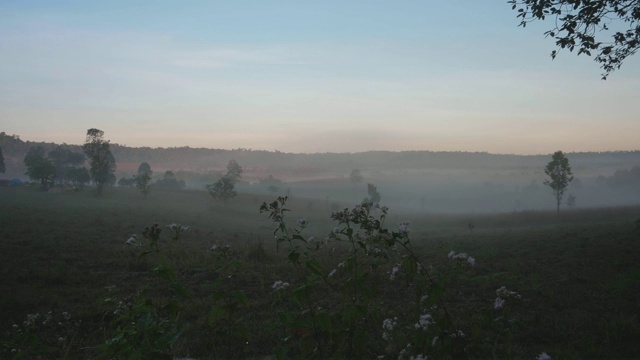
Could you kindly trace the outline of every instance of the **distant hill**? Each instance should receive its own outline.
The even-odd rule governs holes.
[[[267,194],[292,194],[320,199],[326,204],[343,201],[351,203],[361,201],[366,195],[366,183],[375,183],[382,194],[383,201],[396,207],[424,211],[517,211],[531,209],[543,209],[552,205],[548,189],[543,185],[544,167],[551,159],[551,154],[531,155],[491,154],[486,152],[374,151],[354,153],[321,153],[305,154],[243,149],[216,149],[183,147],[167,148],[130,147],[113,144],[111,148],[117,163],[116,178],[129,177],[135,173],[140,163],[147,162],[152,166],[154,180],[161,179],[165,171],[171,170],[179,180],[184,180],[188,188],[204,190],[204,185],[216,181],[226,170],[227,163],[233,158],[244,168],[240,191]],[[576,179],[569,189],[569,193],[578,196],[578,206],[600,206],[640,203],[640,151],[567,153]],[[30,147],[41,145],[49,152],[59,144],[25,141],[14,135],[7,135],[3,131],[0,135],[0,145],[5,156],[6,174],[0,174],[0,178],[26,178],[23,160]],[[361,170],[365,182],[357,184],[350,183],[349,174],[356,168]],[[82,152],[80,145],[60,144],[76,152]]]
[[[347,176],[352,169],[358,168],[364,171],[433,170],[475,169],[490,170],[499,170],[512,169],[516,170],[539,169],[549,161],[551,154],[531,155],[493,154],[485,152],[387,151],[374,151],[354,153],[320,153],[304,154],[245,149],[219,149],[180,147],[165,148],[131,147],[112,144],[111,149],[118,164],[117,173],[121,175],[134,173],[141,162],[149,162],[153,169],[204,173],[224,171],[229,160],[234,159],[245,169],[246,177],[258,177],[269,174],[286,179],[301,179],[343,174]],[[614,170],[640,166],[640,151],[614,151],[610,152],[589,152],[567,153],[574,170],[594,168]],[[17,135],[6,135],[3,131],[0,135],[0,146],[3,150],[8,171],[13,168],[19,170],[11,172],[19,177],[23,166],[22,161],[30,147],[41,145],[48,151],[59,145],[54,143],[24,141]],[[82,152],[81,145],[61,144],[74,151]]]

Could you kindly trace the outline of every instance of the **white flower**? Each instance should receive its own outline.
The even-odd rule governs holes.
[[[129,245],[133,245],[137,243],[137,237],[134,233],[128,240],[127,238],[126,244]]]
[[[398,358],[399,360],[404,358],[405,355],[409,350],[410,352],[411,344],[408,343],[405,348],[400,351]]]
[[[422,314],[424,315],[420,315],[419,321],[413,326],[417,329],[421,329],[425,331],[429,328],[428,327],[431,323],[432,316],[429,314]]]
[[[397,324],[398,317],[394,317],[394,319],[389,318],[384,320],[382,328],[385,330],[390,331],[392,331]]]
[[[408,234],[409,232],[409,222],[405,221],[400,223],[399,224],[398,232],[401,234]]]
[[[272,287],[275,290],[280,290],[284,289],[290,285],[288,282],[284,282],[280,280],[279,280],[273,283]]]
[[[432,347],[435,347],[436,345],[439,341],[439,337],[437,336],[433,338],[432,343],[431,342]]]
[[[546,352],[542,352],[538,357],[537,360],[552,360],[552,359]]]
[[[461,253],[457,254],[453,250],[448,253],[448,258],[454,260],[464,260],[468,262],[471,266],[475,266],[475,264],[476,260],[472,257],[465,253]]]
[[[316,242],[315,241],[315,237],[311,236],[312,237],[309,237],[307,241],[310,243]]]
[[[181,224],[172,223],[172,224],[167,225],[168,228],[173,231],[177,233],[185,232],[190,230],[190,227],[181,225]]]
[[[304,227],[308,224],[308,220],[304,218],[301,218],[297,220],[298,225],[302,227]]]
[[[396,275],[399,271],[399,266],[397,265],[393,267],[390,273],[390,280],[394,280],[396,276]]]
[[[521,297],[519,294],[513,291],[508,290],[505,286],[503,286],[495,291],[498,297],[520,299]]]
[[[340,263],[336,266],[339,268],[344,268],[345,264],[344,260],[343,262]]]
[[[421,355],[423,354],[419,354],[415,356],[416,357],[412,356],[410,358],[410,360],[427,360],[427,356]]]
[[[498,297],[495,300],[494,305],[494,309],[498,310],[502,308],[504,306],[505,302],[502,298]]]
[[[330,277],[334,276],[336,274],[337,270],[338,269],[334,269],[327,275]]]

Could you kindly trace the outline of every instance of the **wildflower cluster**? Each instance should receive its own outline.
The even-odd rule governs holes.
[[[126,244],[129,245],[138,245],[138,241],[137,236],[138,235],[134,234],[126,240]]]
[[[189,292],[179,283],[178,276],[169,257],[164,254],[162,250],[165,246],[170,246],[171,243],[161,242],[161,236],[162,230],[157,223],[144,229],[141,238],[134,234],[126,240],[125,244],[142,249],[137,259],[145,258],[150,254],[154,254],[155,265],[152,269],[152,274],[165,281],[166,286],[155,289],[158,293],[162,293],[170,299],[164,304],[155,303],[147,292],[149,289],[135,293],[121,301],[109,297],[105,301],[111,308],[105,314],[105,318],[111,319],[111,324],[117,331],[112,337],[98,347],[102,357],[107,358],[131,358],[138,354],[154,354],[162,357],[172,353],[172,348],[181,333],[178,329],[178,320],[182,307],[179,301],[190,297]],[[172,242],[177,242],[182,234],[190,230],[188,226],[173,223],[166,226],[172,234]]]
[[[285,242],[289,244],[288,260],[300,271],[309,273],[302,285],[296,285],[290,293],[291,300],[304,311],[278,313],[282,328],[292,331],[285,338],[290,340],[279,350],[281,354],[288,354],[292,344],[291,339],[299,338],[298,357],[375,357],[382,353],[403,359],[425,359],[424,351],[437,352],[441,349],[453,349],[452,342],[463,343],[464,333],[455,327],[454,322],[446,308],[443,297],[444,287],[440,279],[433,277],[429,270],[414,253],[409,236],[409,222],[400,222],[396,231],[389,230],[383,225],[388,213],[388,208],[372,203],[365,203],[331,213],[331,219],[338,223],[324,242],[330,241],[336,245],[331,248],[342,250],[335,253],[345,259],[331,270],[325,270],[321,263],[316,260],[314,251],[321,250],[315,237],[306,237],[301,234],[310,221],[300,218],[292,229],[285,223],[286,198],[279,198],[271,204],[263,203],[259,210],[269,212],[269,216],[278,225],[274,233],[278,244]],[[401,274],[404,281],[383,286],[401,292],[415,292],[416,300],[412,304],[418,308],[405,313],[404,317],[390,316],[382,322],[381,337],[389,344],[385,347],[371,346],[363,335],[354,329],[367,328],[369,323],[390,310],[384,302],[380,305],[378,288],[382,287],[381,280],[387,279],[391,281],[397,279]],[[344,303],[327,302],[327,291],[339,291]],[[275,292],[287,288],[290,284],[279,279],[271,287]],[[451,254],[473,265],[474,261],[467,254]],[[408,321],[410,312],[417,313],[418,320]],[[393,342],[408,343],[404,349],[398,349]],[[425,344],[433,344],[431,349]]]
[[[391,333],[397,325],[398,323],[398,319],[399,318],[395,317],[393,319],[389,318],[384,320],[382,328],[383,328],[383,334],[382,336],[384,340],[389,341],[391,338]]]
[[[190,230],[190,227],[188,226],[184,226],[180,224],[173,223],[166,226],[171,230],[175,232],[185,232]]]
[[[505,286],[502,286],[502,287],[496,290],[497,297],[496,298],[494,302],[494,309],[498,310],[504,307],[507,298],[508,299],[519,300],[521,299],[521,295],[513,291],[508,290]]]
[[[456,254],[453,250],[449,252],[448,257],[448,259],[465,261],[472,266],[475,266],[476,261],[475,258],[469,256],[468,254],[464,253],[460,253]]]
[[[537,360],[552,360],[551,356],[549,356],[546,352],[542,352],[537,358]]]
[[[398,232],[399,233],[408,235],[409,231],[409,227],[410,223],[406,221],[399,223]]]
[[[5,353],[7,358],[56,358],[63,357],[67,349],[70,345],[78,330],[80,322],[73,319],[68,311],[58,312],[49,311],[43,314],[39,313],[27,314],[25,319],[21,325],[13,323],[10,334],[0,343],[2,345],[0,354]]]
[[[419,319],[417,323],[413,324],[416,329],[424,330],[422,331],[427,331],[429,326],[432,322],[432,316],[429,314],[422,314]]]
[[[280,280],[277,281],[273,283],[275,284],[272,285],[272,289],[276,290],[276,291],[285,289],[286,288],[290,286],[291,285],[287,282],[284,282]]]

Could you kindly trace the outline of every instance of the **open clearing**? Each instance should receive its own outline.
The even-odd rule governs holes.
[[[26,357],[57,358],[92,358],[100,353],[99,346],[119,333],[114,321],[117,303],[131,301],[145,294],[161,303],[169,297],[161,291],[162,283],[153,273],[154,262],[148,257],[140,259],[138,249],[124,243],[129,237],[156,223],[167,233],[166,224],[177,223],[191,227],[178,241],[163,248],[189,298],[182,303],[179,319],[180,336],[172,347],[173,356],[201,358],[255,358],[273,354],[282,343],[284,334],[277,330],[277,312],[293,307],[271,288],[278,279],[294,283],[301,277],[286,260],[286,252],[277,252],[273,236],[274,224],[257,210],[262,202],[273,198],[242,194],[225,205],[213,201],[204,191],[153,192],[146,200],[134,189],[108,189],[101,198],[88,190],[76,193],[50,194],[27,188],[0,188],[0,321],[2,357],[11,357],[21,350]],[[509,317],[508,330],[500,329],[467,332],[469,357],[532,358],[545,351],[555,359],[596,357],[628,358],[640,355],[640,320],[640,250],[639,207],[578,210],[559,214],[543,212],[482,215],[395,214],[391,208],[386,225],[394,229],[399,221],[411,221],[411,241],[428,264],[446,263],[448,251],[465,252],[474,257],[477,265],[459,273],[446,288],[447,304],[461,329],[470,329],[485,315]],[[304,235],[324,238],[335,225],[323,200],[293,199],[288,202],[290,223],[304,216],[310,223]],[[243,332],[224,331],[212,325],[212,304],[239,289],[249,300],[235,316],[233,326]],[[41,324],[27,336],[18,334],[30,314],[68,314],[58,327]],[[503,286],[520,293],[523,299],[497,314],[493,307],[497,289]],[[406,300],[381,285],[380,308],[399,312]],[[318,252],[318,258],[329,270],[341,261],[340,247]],[[215,244],[219,248],[230,245],[222,258],[219,251],[209,251]],[[368,331],[380,335],[381,321]],[[371,348],[371,356],[384,349],[380,346]],[[381,279],[387,279],[388,268],[380,271]],[[290,345],[289,356],[296,356],[295,346]],[[328,293],[321,303],[333,301]]]

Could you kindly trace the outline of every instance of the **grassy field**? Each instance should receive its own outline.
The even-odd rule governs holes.
[[[30,188],[0,188],[0,358],[121,358],[123,353],[109,353],[105,345],[129,337],[128,346],[163,350],[156,353],[140,350],[146,357],[241,358],[262,358],[276,354],[288,357],[395,357],[405,344],[384,343],[382,321],[390,316],[413,316],[408,309],[421,304],[408,293],[418,280],[388,281],[393,259],[372,270],[370,281],[380,285],[374,300],[366,304],[373,310],[361,324],[368,349],[342,348],[336,334],[354,334],[354,330],[327,328],[310,336],[306,327],[293,322],[285,326],[287,314],[303,319],[305,314],[296,298],[295,284],[308,282],[309,273],[288,263],[286,250],[275,251],[274,223],[258,211],[263,201],[272,202],[273,198],[242,194],[225,205],[214,201],[203,191],[152,192],[146,200],[134,189],[108,189],[101,198],[90,191],[60,194],[44,193]],[[575,210],[561,214],[537,212],[490,215],[397,214],[390,208],[387,226],[396,230],[398,222],[409,220],[414,251],[432,273],[447,281],[443,298],[452,323],[466,334],[462,349],[420,346],[431,357],[506,358],[534,358],[544,351],[556,359],[605,358],[632,358],[640,355],[640,224],[640,207]],[[293,198],[287,205],[292,226],[301,217],[310,221],[303,236],[324,239],[336,225],[324,201]],[[344,323],[345,314],[337,304],[346,302],[340,283],[349,284],[350,278],[320,276],[325,282],[315,287],[310,309],[330,309],[331,324]],[[139,256],[143,248],[125,244],[128,238],[154,224],[160,224],[162,255]],[[325,270],[337,269],[349,249],[340,243],[318,249],[313,256]],[[521,299],[508,302],[504,309],[494,309],[496,290],[502,286],[519,294]],[[447,255],[451,250],[472,255],[476,266],[453,266]],[[191,228],[172,243],[167,225],[175,222]],[[153,318],[157,328],[141,335],[144,320]],[[279,292],[271,286],[278,280],[292,283],[292,287]],[[165,349],[162,341],[152,343],[151,335],[159,337],[173,335]],[[171,267],[173,274],[162,277],[161,266]],[[123,323],[123,314],[130,317],[133,327]],[[168,291],[167,283],[181,285]],[[321,344],[327,352],[317,352]]]

